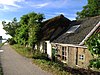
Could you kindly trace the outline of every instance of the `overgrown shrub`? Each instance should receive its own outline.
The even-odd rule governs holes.
[[[94,34],[89,38],[88,39],[86,42],[86,44],[89,50],[93,56],[94,58],[96,54],[97,57],[96,58],[91,60],[90,63],[89,67],[91,67],[99,69],[100,67],[100,33],[96,33]]]
[[[31,58],[33,57],[33,54],[30,47],[26,47],[22,45],[16,44],[12,45],[12,47],[20,54],[26,57]]]
[[[10,38],[7,40],[10,45],[16,44],[15,40],[12,38]]]
[[[100,67],[100,58],[96,59],[94,59],[90,60],[90,65],[88,66],[92,68],[93,67],[99,69]]]
[[[36,59],[49,59],[47,58],[48,56],[48,55],[44,53],[42,53],[38,50],[35,50],[33,53],[33,58]]]

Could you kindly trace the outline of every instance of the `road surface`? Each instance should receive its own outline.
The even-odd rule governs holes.
[[[1,62],[3,69],[4,75],[52,75],[52,74],[45,71],[44,71],[40,68],[34,64],[33,65],[31,59],[26,58],[22,56],[17,53],[16,52],[16,51],[12,49],[9,45],[5,45],[0,49],[4,50],[2,54],[1,55]]]

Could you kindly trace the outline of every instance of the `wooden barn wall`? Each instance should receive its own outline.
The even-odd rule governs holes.
[[[58,60],[59,60],[63,62],[64,61],[64,63],[66,63],[71,67],[73,67],[78,66],[83,68],[87,68],[87,67],[89,64],[89,60],[91,60],[93,58],[91,54],[87,48],[77,47],[69,46],[55,45],[56,46],[58,51],[57,50],[58,58],[57,56]],[[67,58],[65,62],[64,60],[62,60],[62,47],[66,47],[67,55],[66,54]],[[80,55],[84,55],[84,59],[82,60],[80,60]]]

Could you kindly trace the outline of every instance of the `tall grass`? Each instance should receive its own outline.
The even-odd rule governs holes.
[[[24,45],[13,44],[15,45],[11,45],[11,46],[15,51],[16,49],[16,53],[17,52],[23,56],[30,58],[34,57],[33,56],[32,51],[31,53],[31,48],[23,46]]]

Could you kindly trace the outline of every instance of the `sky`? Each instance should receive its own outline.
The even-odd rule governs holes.
[[[70,19],[71,20],[75,20],[76,15],[77,17],[76,12],[83,10],[82,9],[82,7],[86,5],[87,4],[87,0],[0,0],[0,37],[2,34],[3,38],[9,37],[10,36],[6,36],[5,33],[6,33],[2,28],[2,21],[7,21],[7,22],[11,21],[15,16],[19,21],[20,19],[20,17],[25,14],[27,14],[31,12],[34,12],[44,14],[45,18],[47,19],[52,18],[58,15],[63,14],[65,17]]]

